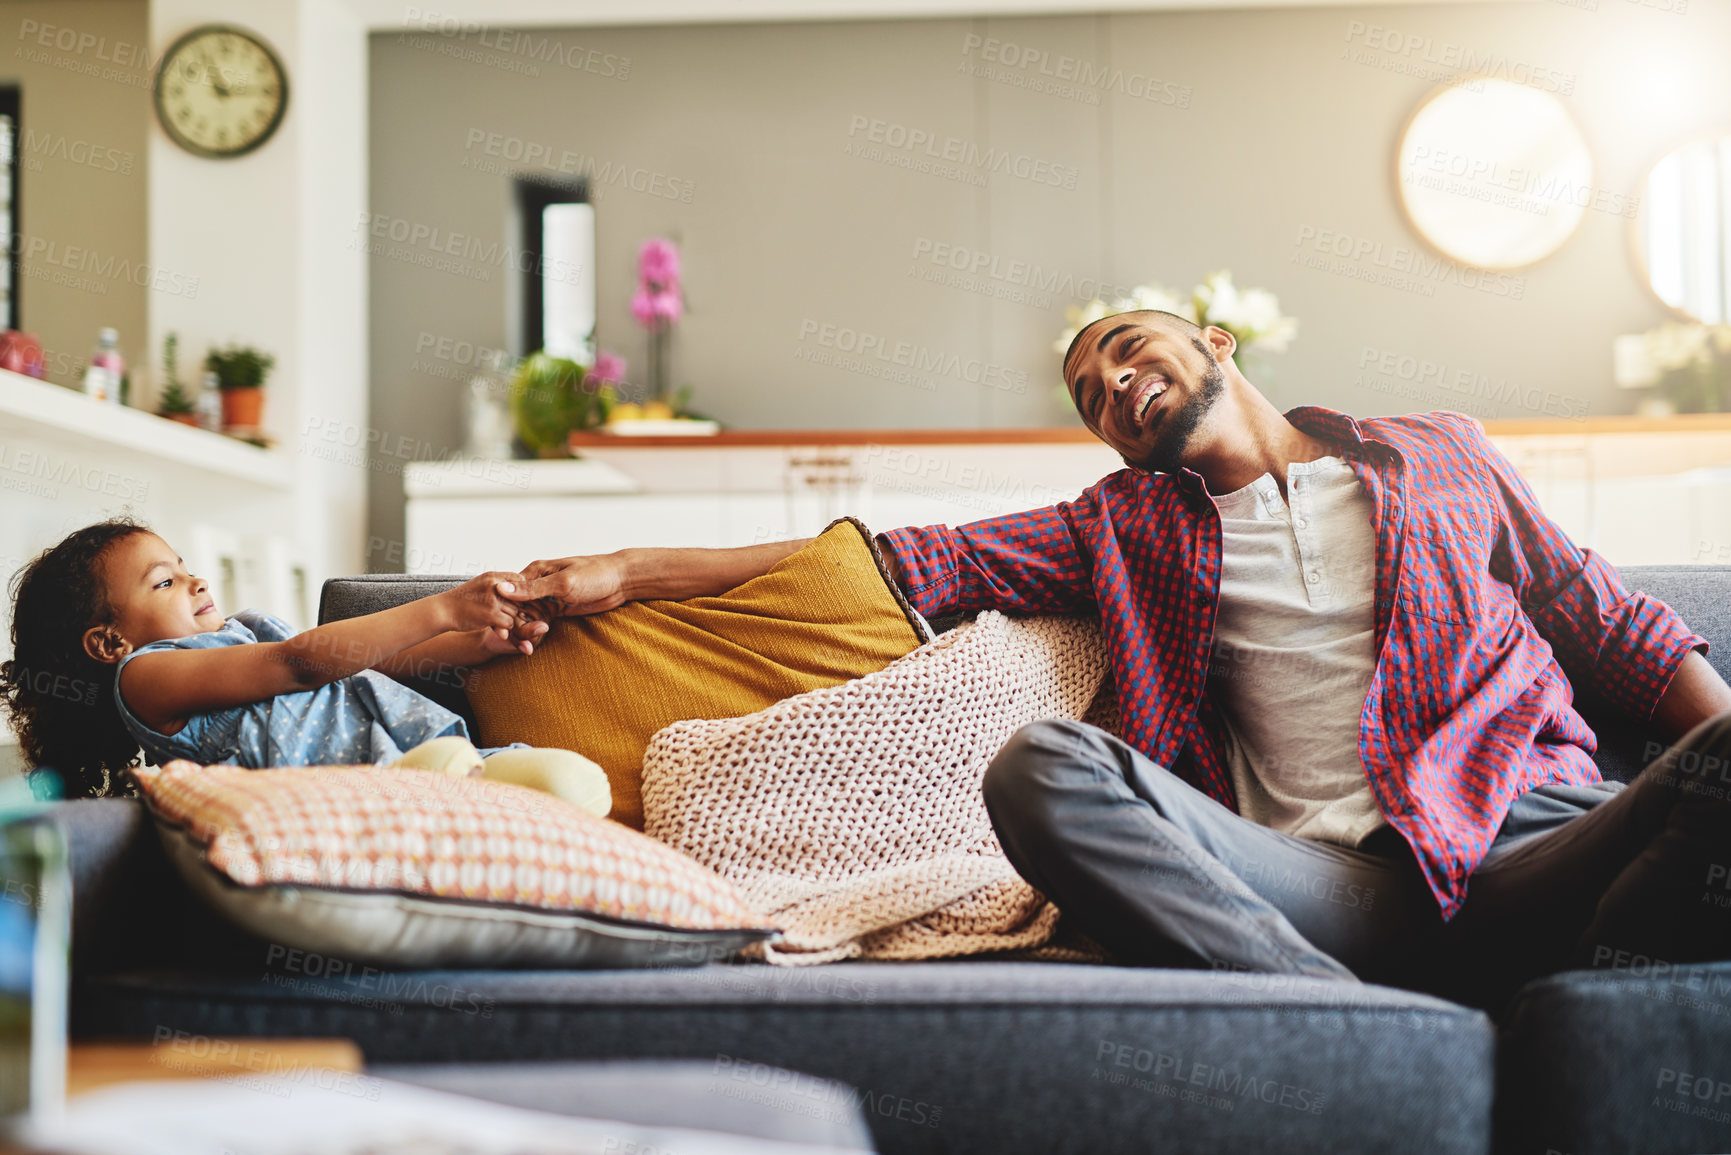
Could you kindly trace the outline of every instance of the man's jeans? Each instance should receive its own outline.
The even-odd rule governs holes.
[[[1490,1006],[1534,976],[1636,955],[1676,963],[1731,956],[1731,711],[1700,724],[1627,786],[1544,786],[1517,798],[1485,859],[1470,878],[1466,902],[1447,924],[1402,837],[1385,827],[1355,850],[1281,834],[1243,819],[1106,732],[1079,722],[1045,720],[1020,729],[992,761],[983,784],[986,804],[1004,851],[1022,876],[1054,902],[1068,920],[1124,962],[1354,978],[1415,987]]]

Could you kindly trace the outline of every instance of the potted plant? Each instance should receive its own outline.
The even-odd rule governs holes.
[[[596,427],[606,422],[616,396],[612,387],[599,381],[586,367],[572,360],[537,351],[521,361],[510,383],[510,403],[517,438],[536,456],[553,458],[569,456],[568,437],[571,432]]]
[[[178,379],[178,335],[171,332],[165,338],[163,361],[165,383],[158,404],[158,415],[170,420],[197,427],[198,420],[194,403]]]
[[[261,424],[264,378],[274,366],[274,356],[237,344],[226,349],[213,349],[208,352],[205,362],[206,369],[215,374],[221,394],[224,428],[256,428]]]

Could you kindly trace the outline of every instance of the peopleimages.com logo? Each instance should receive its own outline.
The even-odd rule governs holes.
[[[889,158],[896,157],[958,167],[971,175],[1001,174],[1070,190],[1076,189],[1079,167],[1064,164],[939,133],[931,129],[855,114],[850,119],[847,153],[887,163],[900,163]],[[918,167],[903,163],[900,167]]]
[[[971,33],[965,35],[962,49],[964,74],[979,76],[1017,87],[1046,92],[1082,103],[1098,104],[1098,92],[1114,92],[1135,99],[1182,109],[1189,107],[1193,93],[1191,86],[1149,76],[1138,71],[1116,68],[1044,49]]]

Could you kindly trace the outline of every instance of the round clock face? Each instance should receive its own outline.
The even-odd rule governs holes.
[[[250,33],[229,26],[210,25],[193,30],[174,43],[162,59],[156,82],[155,99],[158,117],[167,135],[188,151],[207,157],[235,157],[257,148],[272,135],[283,118],[287,102],[287,75],[273,51]]]

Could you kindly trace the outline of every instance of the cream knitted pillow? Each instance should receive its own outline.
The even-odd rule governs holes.
[[[1082,718],[1103,682],[1108,663],[1096,624],[1063,617],[1015,619],[989,611],[878,671],[837,686],[804,693],[742,718],[674,723],[654,736],[644,759],[645,831],[709,867],[738,886],[746,901],[784,928],[784,939],[765,952],[770,961],[826,961],[847,957],[935,957],[1041,945],[1051,936],[1057,912],[1019,878],[1002,854],[981,799],[980,781],[989,762],[1018,726],[1041,718]]]

